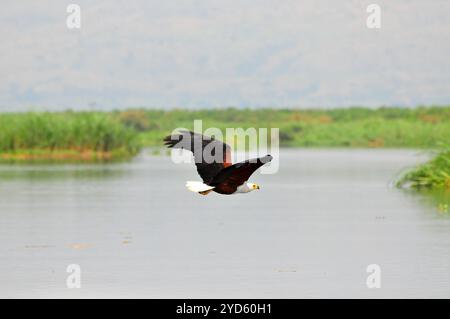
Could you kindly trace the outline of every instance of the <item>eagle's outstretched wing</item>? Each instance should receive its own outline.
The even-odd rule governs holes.
[[[248,180],[251,175],[260,167],[269,162],[274,158],[270,154],[260,158],[252,159],[235,164],[227,167],[220,171],[213,179],[209,185],[214,186],[221,184],[226,184],[230,187],[237,187],[241,185]]]
[[[225,168],[231,166],[231,149],[228,145],[211,137],[189,131],[184,130],[177,134],[170,135],[164,138],[165,145],[171,148],[175,148],[188,150],[193,153],[197,170],[202,179],[205,184],[209,185],[216,175]]]

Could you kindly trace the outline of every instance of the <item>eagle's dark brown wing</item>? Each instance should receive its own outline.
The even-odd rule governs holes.
[[[232,188],[236,188],[246,182],[249,178],[258,168],[271,161],[274,158],[270,155],[267,155],[261,158],[251,159],[243,162],[237,163],[226,168],[219,172],[210,183],[211,186],[216,186],[222,184],[226,184],[226,186]]]
[[[210,185],[211,182],[216,175],[225,168],[231,166],[231,150],[228,145],[211,137],[189,131],[184,130],[177,134],[170,135],[164,138],[165,145],[171,148],[175,148],[188,150],[193,153],[197,170],[202,179],[205,184]]]

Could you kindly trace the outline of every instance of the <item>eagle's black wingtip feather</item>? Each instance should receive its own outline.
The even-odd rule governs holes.
[[[182,135],[174,135],[176,134],[167,136],[163,139],[164,145],[170,148],[174,146],[176,144],[182,140]]]

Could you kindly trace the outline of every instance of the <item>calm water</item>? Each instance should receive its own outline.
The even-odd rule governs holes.
[[[166,157],[144,154],[130,163],[103,165],[27,166],[0,166],[0,297],[324,297],[450,297],[450,216],[441,213],[423,197],[393,188],[389,185],[400,171],[424,160],[424,155],[414,151],[346,150],[285,150],[281,152],[280,171],[275,175],[255,174],[251,180],[261,185],[261,190],[246,195],[224,196],[216,194],[201,196],[187,191],[184,186],[186,180],[198,180],[194,167],[188,164],[175,165]],[[82,268],[81,289],[66,289],[66,266],[77,263]],[[377,263],[381,268],[381,289],[368,289],[366,266]]]

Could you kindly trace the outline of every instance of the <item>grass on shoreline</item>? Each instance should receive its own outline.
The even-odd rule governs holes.
[[[113,113],[122,123],[140,132],[139,138],[143,145],[150,146],[160,146],[162,138],[176,128],[182,128],[193,129],[194,120],[199,119],[203,121],[203,129],[210,127],[216,127],[225,132],[225,128],[280,128],[280,145],[284,147],[347,147],[370,148],[437,148],[439,143],[446,142],[450,139],[450,106],[444,107],[421,107],[413,109],[397,108],[381,108],[377,109],[357,108],[321,110],[273,109],[260,109],[256,110],[244,109],[184,110],[175,110],[167,111],[136,109]]]
[[[59,113],[8,113],[0,114],[0,161],[5,162],[56,161],[80,162],[91,161],[101,161],[131,157],[137,153],[139,149],[136,131],[127,127],[110,114],[97,112],[63,112]]]
[[[397,185],[400,187],[407,185],[411,187],[419,189],[422,188],[445,189],[450,190],[450,148],[447,148],[440,152],[431,160],[426,163],[419,166],[415,169],[409,172],[398,181]]]
[[[226,128],[280,128],[280,147],[329,147],[386,148],[438,148],[440,143],[446,143],[450,138],[450,106],[444,107],[421,107],[412,109],[398,108],[381,108],[377,109],[357,108],[320,110],[278,109],[233,109],[184,110],[176,109],[170,111],[137,109],[107,112],[84,112],[0,113],[0,162],[54,161],[104,161],[129,158],[135,155],[142,146],[151,146],[162,147],[162,138],[177,128],[193,129],[194,120],[203,120],[203,130],[212,127],[220,128],[224,133]]]

